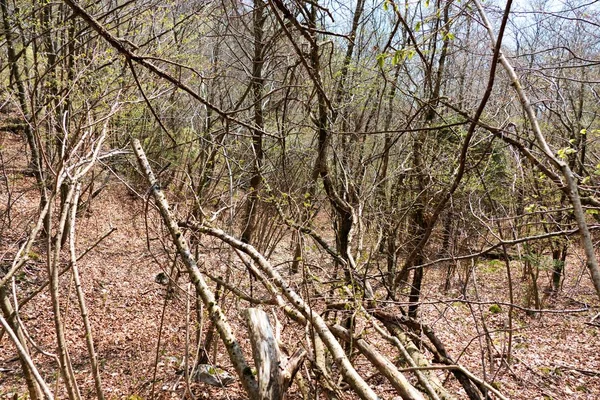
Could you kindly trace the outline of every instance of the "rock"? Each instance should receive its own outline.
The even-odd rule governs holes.
[[[198,382],[202,382],[213,386],[220,387],[224,387],[229,385],[235,381],[234,377],[226,371],[218,367],[206,364],[200,364],[197,366],[197,370],[194,375],[194,379]]]

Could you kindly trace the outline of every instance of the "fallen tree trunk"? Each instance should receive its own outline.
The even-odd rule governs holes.
[[[313,311],[310,307],[290,286],[262,255],[254,247],[239,240],[229,235],[222,230],[205,225],[194,225],[194,228],[200,232],[218,238],[224,242],[246,254],[255,262],[258,267],[272,282],[283,295],[312,325],[332,355],[335,362],[347,382],[361,399],[370,400],[378,400],[379,398],[372,389],[357,372],[346,355],[343,348],[334,336],[321,316]]]
[[[135,138],[132,142],[133,149],[143,173],[149,183],[160,213],[169,230],[173,241],[186,267],[191,280],[200,296],[228,352],[231,361],[237,373],[246,392],[251,400],[259,399],[258,394],[258,385],[246,360],[239,344],[224,314],[218,305],[212,292],[201,274],[196,261],[193,257],[186,240],[172,215],[166,198],[160,187],[156,178],[153,173],[139,141]]]
[[[397,369],[395,365],[373,347],[367,343],[364,339],[358,338],[353,338],[348,330],[337,324],[330,327],[333,333],[337,336],[356,347],[377,369],[383,376],[384,375],[404,400],[425,400],[424,396],[415,388],[414,388],[402,373]]]
[[[134,139],[133,148],[141,167],[150,185],[161,215],[184,262],[192,280],[206,305],[218,331],[226,346],[233,364],[248,394],[251,399],[278,399],[282,397],[293,376],[293,372],[298,366],[300,357],[293,356],[283,374],[279,372],[281,356],[265,316],[249,311],[248,319],[255,362],[259,378],[257,383],[223,314],[202,276],[179,227],[172,217],[167,201],[152,172],[139,141]],[[421,400],[425,397],[412,386],[393,364],[362,339],[352,338],[351,334],[339,325],[328,326],[319,314],[314,312],[311,308],[288,284],[261,254],[254,247],[235,238],[220,230],[204,224],[192,225],[198,231],[220,239],[234,248],[250,257],[270,281],[268,285],[272,294],[281,306],[286,305],[279,292],[292,304],[294,312],[311,324],[332,355],[346,381],[362,399],[377,400],[380,399],[353,367],[335,336],[352,341],[391,383],[405,400]]]
[[[400,325],[405,325],[412,331],[416,333],[424,333],[434,347],[433,352],[434,356],[434,360],[442,364],[450,366],[456,364],[449,356],[443,344],[430,327],[406,316],[389,314],[391,313],[378,310],[373,310],[372,315],[384,324],[388,330],[394,335],[401,331]],[[480,382],[472,380],[469,376],[459,369],[451,369],[452,373],[455,377],[462,385],[470,400],[480,400],[487,395],[487,390],[485,386],[480,384]]]
[[[363,398],[363,394],[357,391],[355,384],[363,384],[369,387],[359,375],[360,382],[348,380],[349,371],[344,371],[344,368],[350,368],[353,373],[357,375],[351,364],[344,364],[337,358],[339,353],[348,361],[343,351],[333,352],[332,349],[341,351],[341,346],[336,337],[344,341],[351,341],[359,350],[378,370],[381,374],[387,378],[404,400],[424,400],[423,396],[388,359],[365,341],[351,336],[348,330],[338,325],[327,325],[323,319],[303,301],[301,297],[291,289],[287,283],[274,269],[270,264],[254,247],[239,240],[218,229],[204,225],[185,223],[183,225],[202,233],[219,238],[240,252],[244,253],[255,261],[260,270],[265,276],[257,274],[258,279],[260,279],[267,289],[290,318],[303,325],[310,323],[323,341],[334,357],[334,361],[342,371],[347,383]],[[280,290],[289,301],[291,305],[286,304],[281,295]]]

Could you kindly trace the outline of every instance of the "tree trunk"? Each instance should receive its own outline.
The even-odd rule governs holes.
[[[572,170],[567,163],[557,158],[547,143],[532,105],[514,69],[506,57],[500,52],[498,59],[504,68],[512,84],[511,85],[516,91],[522,106],[527,115],[538,145],[541,149],[546,157],[553,165],[559,169],[565,182],[565,190],[573,207],[573,211],[578,227],[587,260],[587,264],[597,296],[600,298],[600,271],[594,247],[589,228],[586,221],[585,213],[582,207],[578,186]],[[482,19],[483,23],[487,30],[491,41],[495,47],[496,43],[492,27],[483,8],[478,0],[474,0]]]
[[[26,121],[24,128],[27,140],[31,153],[31,166],[33,173],[40,188],[43,197],[45,199],[43,183],[44,179],[42,171],[41,159],[39,150],[35,135],[29,120],[30,114],[24,86],[18,65],[18,61],[15,49],[14,39],[11,26],[9,20],[10,17],[7,2],[6,0],[0,0],[0,9],[2,13],[3,27],[5,33],[5,37],[7,50],[7,59],[10,69],[10,74],[11,82],[15,84],[17,88],[17,97],[21,110]],[[41,206],[44,207],[45,203]]]
[[[253,68],[252,85],[251,83],[253,97],[254,121],[255,128],[252,132],[253,166],[253,174],[250,181],[250,191],[248,198],[244,229],[242,235],[242,240],[247,243],[252,243],[252,237],[256,228],[256,217],[258,213],[259,197],[258,197],[262,179],[261,174],[261,170],[264,156],[263,151],[263,140],[264,120],[262,102],[264,87],[264,80],[262,71],[264,63],[264,27],[266,19],[265,9],[266,7],[262,0],[255,0],[253,9],[254,33],[254,53],[252,62]]]

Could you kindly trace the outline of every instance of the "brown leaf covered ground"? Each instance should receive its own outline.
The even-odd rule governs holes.
[[[77,249],[80,254],[112,228],[117,229],[83,258],[79,263],[106,395],[110,399],[159,399],[182,398],[187,390],[181,372],[185,356],[186,335],[193,344],[195,332],[193,300],[188,302],[186,276],[181,276],[174,294],[167,295],[166,287],[155,282],[157,273],[169,270],[173,261],[164,256],[164,246],[174,255],[156,214],[150,206],[148,225],[145,220],[146,202],[114,178],[108,187],[77,220]],[[506,270],[503,262],[482,262],[475,267],[476,293],[472,283],[466,292],[470,300],[479,298],[479,304],[459,300],[461,270],[454,276],[452,289],[444,295],[442,288],[446,272],[444,268],[430,269],[426,277],[422,315],[443,341],[452,357],[480,377],[485,377],[511,399],[600,399],[600,377],[599,326],[589,323],[600,310],[582,261],[573,256],[568,264],[562,293],[554,297],[545,295],[544,309],[555,311],[529,315],[521,309],[513,309],[511,363],[502,362],[508,343],[508,296]],[[0,188],[0,209],[4,220],[0,248],[3,268],[9,263],[37,211],[38,201],[32,178],[25,176],[25,143],[13,134],[0,132],[4,172]],[[95,398],[94,387],[71,275],[68,271],[61,277],[62,305],[71,356],[84,398]],[[43,291],[20,309],[21,317],[39,348],[52,353],[56,350],[49,293]],[[250,289],[247,274],[232,255],[218,243],[206,242],[203,251],[204,268],[214,275],[222,275],[238,288],[258,296],[262,293],[255,283]],[[0,398],[24,398],[26,391],[13,345],[5,334],[0,339]],[[17,297],[22,300],[48,280],[45,265],[45,244],[41,241],[35,244],[33,259],[17,277]],[[249,305],[226,291],[222,294],[222,305],[245,348],[249,349],[239,311]],[[195,382],[189,388],[196,397],[204,399],[244,399],[243,390],[236,384],[222,390]],[[384,379],[376,375],[364,359],[356,357],[354,363],[383,398],[391,400],[395,395]],[[280,315],[283,326],[283,340],[292,352],[305,341],[303,332]],[[36,351],[34,359],[48,383],[56,385],[57,365],[53,358]],[[513,262],[514,296],[518,305],[524,305],[527,284],[522,281],[519,262]],[[397,359],[395,352],[366,328],[364,335],[393,360]],[[233,373],[222,345],[216,348],[216,363]],[[314,255],[314,273],[329,274],[327,263]],[[289,246],[281,245],[273,256],[275,260],[290,258]],[[540,289],[548,285],[548,272],[540,273]],[[447,383],[462,399],[457,382],[450,378]],[[299,286],[303,278],[300,273],[290,279]],[[295,384],[289,398],[301,398]],[[490,346],[494,355],[492,361],[483,351]],[[486,343],[484,331],[490,332],[491,341]],[[66,397],[60,384],[58,399]],[[190,308],[190,325],[186,321],[186,310]],[[319,309],[321,301],[315,298],[314,304]],[[346,392],[346,399],[354,398],[351,392]],[[439,376],[446,380],[447,374],[440,371]],[[205,317],[203,329],[209,325]],[[394,310],[390,304],[381,306]],[[462,268],[470,267],[466,261]]]

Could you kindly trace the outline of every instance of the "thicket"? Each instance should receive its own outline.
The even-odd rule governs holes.
[[[216,328],[249,398],[281,398],[295,376],[303,394],[309,387],[334,397],[340,394],[339,375],[361,399],[378,397],[352,364],[357,349],[404,399],[453,398],[431,370],[427,356],[451,371],[471,400],[502,395],[494,388],[455,363],[421,313],[423,283],[429,271],[438,271],[440,291],[471,301],[472,275],[480,260],[494,260],[506,269],[509,295],[509,332],[514,306],[533,314],[545,306],[545,290],[559,297],[566,263],[584,266],[600,296],[600,274],[593,244],[600,203],[597,199],[600,175],[598,85],[600,50],[598,5],[578,1],[519,4],[471,1],[336,2],[264,0],[238,1],[33,2],[0,0],[2,25],[0,29],[3,129],[27,138],[29,165],[23,173],[35,179],[40,201],[39,211],[10,261],[3,260],[0,281],[3,327],[17,347],[31,398],[53,397],[50,385],[38,374],[24,327],[15,310],[10,284],[34,254],[34,242],[44,240],[48,283],[52,297],[60,371],[69,399],[81,398],[62,327],[59,276],[63,267],[73,269],[98,398],[103,394],[84,295],[77,275],[76,219],[112,181],[129,186],[130,192],[158,205],[164,226],[165,251],[175,260],[165,279],[175,285],[180,274],[190,278],[213,323],[199,346],[209,346]],[[247,303],[277,309],[288,324],[306,328],[307,339],[297,354],[282,354],[278,341],[252,336],[257,343],[270,343],[272,361],[288,365],[281,377],[270,369],[252,374],[236,337],[215,298],[216,286],[233,292]],[[211,266],[202,260],[213,240],[223,241],[249,281],[250,295],[211,274]],[[409,379],[365,338],[392,343],[412,371]],[[2,232],[11,231],[11,195],[2,196]],[[528,282],[526,298],[514,297],[512,282],[520,278]],[[269,361],[254,348],[255,370]],[[302,362],[310,366],[310,373],[295,373]],[[510,364],[511,341],[501,357]],[[5,194],[12,190],[4,169]],[[68,253],[67,266],[59,260]]]

